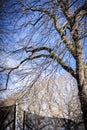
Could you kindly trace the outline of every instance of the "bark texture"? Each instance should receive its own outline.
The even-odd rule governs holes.
[[[76,34],[76,42],[77,40],[76,45],[76,68],[77,66],[76,71],[76,78],[77,80],[79,93],[78,94],[80,99],[82,111],[83,112],[83,116],[85,127],[86,130],[87,130],[87,86],[86,71],[86,67],[84,67],[85,65],[84,66],[85,63],[84,62],[82,45],[81,41],[78,40],[78,37],[77,30],[75,34]]]

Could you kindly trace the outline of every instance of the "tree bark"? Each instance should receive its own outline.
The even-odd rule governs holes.
[[[78,93],[81,104],[81,108],[83,113],[83,117],[85,128],[87,130],[87,87],[86,74],[84,72],[86,71],[84,65],[85,65],[84,60],[83,51],[81,50],[83,50],[81,41],[80,41],[78,36],[78,32],[79,31],[75,30],[75,35],[74,39],[76,48],[76,76],[78,87]]]
[[[79,79],[77,82],[78,82],[78,87],[79,93],[78,93],[81,105],[81,108],[83,113],[83,117],[85,128],[87,130],[87,84],[80,85],[79,83]]]

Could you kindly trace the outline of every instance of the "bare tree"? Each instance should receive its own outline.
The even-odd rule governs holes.
[[[86,46],[87,28],[86,23],[87,25],[87,1],[85,0],[79,0],[75,1],[71,0],[46,0],[48,1],[42,0],[27,0],[19,1],[21,0],[13,1],[10,0],[2,3],[3,11],[0,10],[2,15],[3,19],[0,19],[5,22],[1,25],[5,24],[4,30],[6,29],[12,31],[13,29],[14,36],[14,42],[11,36],[13,36],[10,32],[8,39],[10,36],[10,40],[5,41],[5,38],[2,39],[6,42],[9,42],[9,48],[5,48],[9,50],[9,55],[14,56],[12,57],[16,59],[19,58],[19,63],[13,67],[2,64],[0,66],[0,71],[2,72],[7,71],[6,89],[10,76],[11,78],[11,74],[15,72],[17,76],[19,70],[20,74],[19,78],[22,74],[22,78],[28,76],[28,69],[26,74],[23,70],[22,68],[20,72],[21,65],[23,69],[25,65],[26,62],[27,65],[31,64],[31,67],[34,68],[38,69],[41,74],[42,70],[47,73],[50,71],[55,71],[58,67],[59,63],[62,68],[68,72],[77,80],[78,88],[79,92],[78,93],[80,99],[83,116],[85,127],[87,130],[87,78],[86,74],[87,70],[86,57],[84,57],[85,52],[84,49],[85,45]],[[9,26],[7,28],[6,23],[6,21]],[[20,55],[22,55],[21,57],[20,59]]]

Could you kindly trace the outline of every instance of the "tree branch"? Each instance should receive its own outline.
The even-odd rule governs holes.
[[[74,48],[75,50],[74,46],[71,45],[71,44],[66,37],[66,36],[63,31],[62,27],[59,27],[58,25],[59,21],[56,15],[46,9],[38,8],[28,8],[25,10],[38,11],[36,12],[41,12],[46,14],[54,20],[54,24],[55,28],[59,34],[60,34],[61,38],[65,44],[68,49],[74,57],[75,59],[75,53]]]
[[[61,38],[70,52],[71,52],[72,55],[75,59],[75,50],[74,46],[72,46],[66,37],[66,36],[63,31],[63,30],[62,26],[61,29],[58,25],[58,18],[55,16],[53,16],[54,22],[55,27],[58,33],[60,34]]]
[[[7,73],[6,87],[7,89],[9,78],[10,78],[10,74],[15,70],[19,68],[23,63],[30,60],[37,59],[42,57],[51,58],[54,60],[55,60],[68,72],[73,76],[75,77],[75,72],[72,68],[65,64],[65,62],[58,56],[61,55],[61,51],[59,55],[56,55],[54,51],[52,51],[54,50],[46,46],[43,46],[38,48],[32,49],[34,48],[30,47],[24,50],[27,52],[31,52],[31,56],[30,54],[29,57],[20,62],[17,66],[12,68],[8,68],[7,70],[9,70],[8,75]],[[36,55],[35,56],[36,52],[40,52],[41,51],[46,51],[50,54],[42,54],[44,53],[40,54]],[[28,50],[29,49],[31,50]]]
[[[63,12],[69,22],[69,18],[71,17],[71,14],[68,8],[70,7],[70,0],[67,0],[66,2],[63,0],[57,0],[58,3]]]
[[[65,64],[63,60],[59,57],[60,56],[55,54],[55,52],[50,48],[45,46],[43,47],[35,48],[35,49],[28,51],[33,53],[32,54],[30,60],[37,58],[46,57],[52,58],[53,59],[57,61],[67,72],[71,73],[71,76],[72,74],[75,78],[75,72],[72,68]],[[49,52],[49,55],[43,54],[38,55],[36,56],[32,56],[37,52],[41,51],[44,50],[45,52],[45,50]],[[61,53],[60,52],[60,54],[61,54]]]
[[[83,15],[87,15],[87,1],[85,0],[84,4],[82,5],[84,6],[79,7],[74,13],[73,17],[76,17],[82,10],[83,14]]]

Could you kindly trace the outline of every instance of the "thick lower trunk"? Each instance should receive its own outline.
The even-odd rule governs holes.
[[[81,73],[79,73],[79,78],[77,77],[77,83],[78,83],[78,95],[79,95],[80,103],[81,103],[81,108],[83,113],[83,120],[84,120],[85,130],[87,130],[87,83],[86,83],[85,78],[83,78],[83,75],[80,75]],[[82,76],[80,77],[80,76]],[[84,81],[82,82],[82,81]],[[82,77],[82,78],[81,77]]]
[[[84,72],[86,71],[84,67],[83,55],[81,50],[82,50],[80,46],[82,44],[80,44],[77,50],[78,54],[77,52],[77,56],[76,67],[77,67],[76,72],[76,77],[78,85],[78,93],[81,105],[81,108],[83,113],[83,117],[85,128],[85,130],[87,130],[87,81],[86,76]]]
[[[83,117],[85,128],[87,130],[87,84],[85,76],[85,72],[84,74],[85,70],[84,66],[85,62],[84,64],[83,48],[82,43],[79,39],[79,37],[78,28],[77,28],[75,29],[74,30],[74,35],[72,36],[75,43],[75,47],[76,61],[76,77],[78,85],[78,92],[80,93],[78,93],[81,105],[81,108],[83,113]],[[77,19],[78,21],[78,18]]]
[[[87,130],[87,79],[85,77],[84,72],[85,70],[84,69],[83,62],[82,64],[80,59],[80,63],[76,62],[78,63],[77,66],[77,73],[76,77],[78,85],[78,93],[81,105],[81,107],[83,114],[83,118],[84,122],[85,130]]]
[[[85,84],[84,82],[83,86],[80,86],[78,83],[78,89],[79,91],[78,95],[79,93],[80,104],[81,102],[81,107],[83,114],[83,118],[84,122],[85,130],[87,130],[87,83]]]

